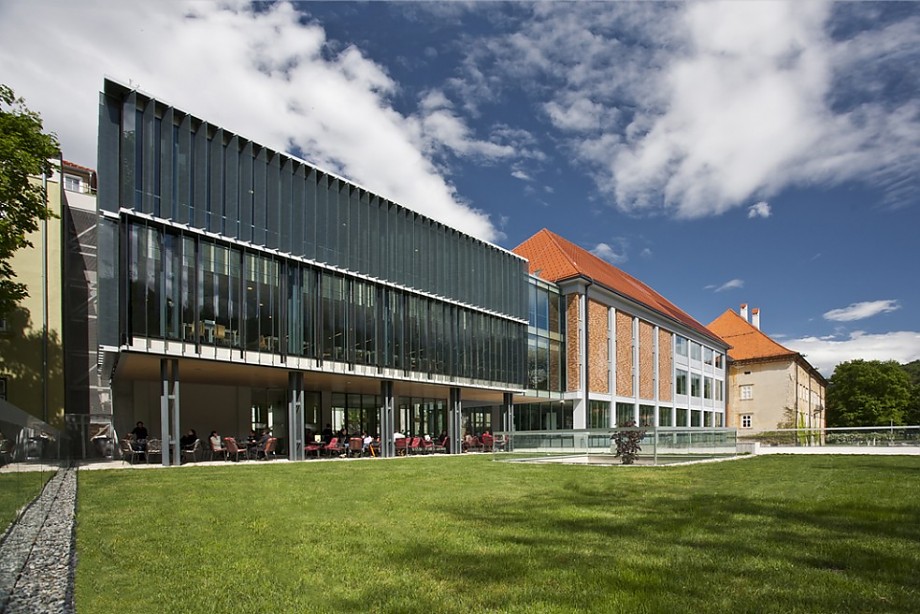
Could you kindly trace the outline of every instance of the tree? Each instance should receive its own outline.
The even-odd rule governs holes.
[[[920,425],[920,360],[916,360],[901,366],[909,377],[912,387],[912,399],[906,415],[906,423],[909,425]]]
[[[828,426],[852,426],[903,425],[912,399],[912,388],[908,375],[896,361],[874,361],[854,360],[838,364],[829,382],[827,393],[827,412]]]
[[[27,235],[38,230],[40,221],[48,219],[54,215],[47,205],[45,195],[41,186],[29,177],[50,175],[54,167],[53,161],[59,154],[58,138],[53,134],[45,133],[40,115],[28,109],[23,99],[17,98],[10,87],[0,84],[0,317],[9,314],[19,301],[28,295],[26,285],[16,281],[10,260],[17,250],[32,245]]]

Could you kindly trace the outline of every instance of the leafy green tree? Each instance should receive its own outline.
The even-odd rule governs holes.
[[[827,408],[828,426],[853,426],[904,425],[911,402],[912,388],[908,375],[896,361],[876,361],[855,360],[838,364],[829,382],[827,393]]]
[[[42,186],[29,178],[43,174],[50,175],[54,167],[53,159],[59,155],[59,144],[55,135],[44,132],[40,115],[28,109],[23,99],[17,98],[10,87],[0,84],[0,317],[10,313],[19,301],[28,295],[26,285],[17,281],[9,259],[21,248],[31,246],[27,235],[38,230],[40,221],[51,218],[54,213],[48,208]]]
[[[901,366],[907,374],[911,382],[912,388],[912,399],[907,411],[906,419],[906,423],[910,425],[920,425],[920,360],[916,360]]]

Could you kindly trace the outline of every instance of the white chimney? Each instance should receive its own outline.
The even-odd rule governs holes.
[[[753,308],[751,314],[752,312],[752,318],[751,323],[756,329],[760,330],[760,308]]]
[[[739,313],[742,318],[746,321],[748,320],[748,306],[745,302],[745,304],[741,304],[740,307]]]

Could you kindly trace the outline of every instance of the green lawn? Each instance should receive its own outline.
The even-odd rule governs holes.
[[[0,474],[0,537],[4,533],[23,507],[40,494],[43,487],[52,474],[51,472],[27,471],[13,471]]]
[[[920,605],[920,457],[768,457],[682,467],[600,467],[512,464],[492,461],[488,456],[342,462],[270,463],[160,470],[88,471],[79,473],[76,592],[77,612],[499,612],[917,612]]]

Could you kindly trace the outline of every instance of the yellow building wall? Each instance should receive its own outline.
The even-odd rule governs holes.
[[[60,183],[56,180],[47,182],[47,203],[57,216],[40,225],[40,230],[28,236],[33,246],[16,252],[10,263],[16,274],[16,280],[27,285],[29,296],[24,299],[14,311],[6,316],[7,327],[5,332],[0,332],[0,377],[6,378],[7,400],[21,409],[54,425],[62,425],[64,406],[63,346],[62,330],[63,249]],[[47,344],[43,331],[47,322]],[[47,258],[43,268],[43,253]],[[47,372],[47,381],[41,376]]]

